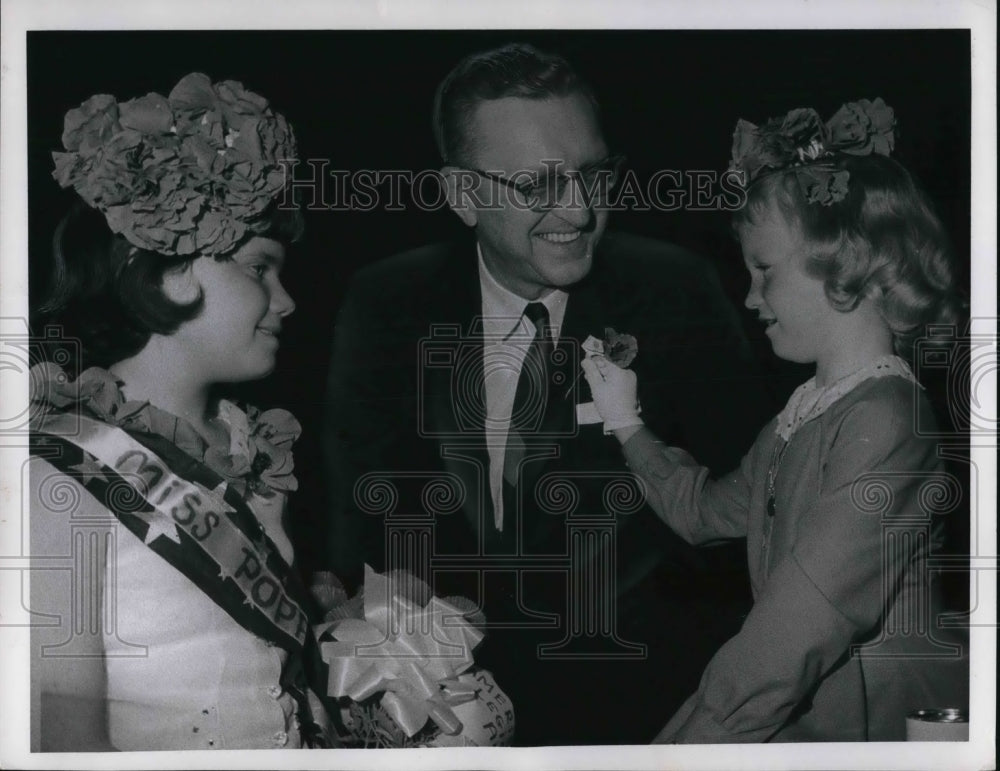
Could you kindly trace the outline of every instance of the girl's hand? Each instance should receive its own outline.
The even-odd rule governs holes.
[[[592,355],[581,362],[584,374],[590,386],[596,409],[604,421],[605,432],[611,432],[630,427],[643,425],[638,415],[637,378],[633,371],[619,367],[600,355]]]

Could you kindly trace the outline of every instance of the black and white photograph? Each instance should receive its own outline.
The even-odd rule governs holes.
[[[19,0],[3,6],[0,490],[2,765],[15,768],[995,768],[996,568],[996,7],[975,3],[705,3],[459,4],[154,2],[33,5]]]

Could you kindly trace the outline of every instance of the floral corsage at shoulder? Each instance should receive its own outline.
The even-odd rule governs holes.
[[[730,170],[741,173],[744,187],[748,187],[758,178],[770,172],[794,169],[807,202],[828,205],[842,200],[847,195],[849,172],[834,165],[832,161],[837,154],[860,156],[875,154],[888,156],[894,148],[895,117],[892,109],[880,97],[872,101],[865,99],[844,104],[825,124],[815,110],[806,108],[793,109],[784,116],[771,119],[759,126],[742,119],[738,121],[734,134]]]
[[[46,417],[53,413],[63,413],[76,409],[97,420],[131,432],[155,434],[167,439],[181,450],[218,473],[246,499],[252,494],[266,498],[296,490],[292,446],[301,433],[301,426],[291,413],[282,409],[259,410],[253,407],[242,409],[235,404],[224,400],[219,404],[219,418],[228,425],[230,437],[229,446],[209,445],[189,423],[145,401],[128,400],[122,390],[122,382],[106,369],[93,367],[86,370],[74,381],[56,364],[48,362],[33,366],[30,375],[31,428],[44,431]]]

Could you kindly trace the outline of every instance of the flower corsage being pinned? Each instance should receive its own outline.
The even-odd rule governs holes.
[[[637,355],[637,339],[632,335],[616,332],[612,327],[605,327],[603,340],[598,340],[591,336],[584,342],[583,347],[588,357],[594,353],[602,354],[610,361],[623,369],[629,367]]]
[[[476,668],[472,653],[484,636],[478,628],[484,620],[475,605],[463,597],[434,597],[426,584],[410,574],[398,571],[382,576],[366,566],[364,587],[359,595],[349,600],[330,575],[313,584],[313,593],[326,611],[326,622],[316,629],[322,657],[330,667],[327,694],[339,703],[343,733],[341,747],[485,746],[510,744],[514,729],[513,706],[489,672]]]
[[[581,345],[585,358],[589,359],[594,356],[602,356],[615,365],[623,369],[629,368],[638,353],[637,339],[632,335],[618,332],[610,327],[605,327],[603,338],[599,339],[591,335]],[[584,425],[604,422],[592,401],[577,405],[577,421],[579,425]]]
[[[875,154],[888,156],[894,148],[895,119],[893,111],[880,97],[872,101],[865,99],[844,104],[828,122],[823,122],[815,110],[805,108],[793,109],[783,117],[771,119],[759,126],[742,119],[738,121],[734,134],[730,169],[741,173],[745,187],[769,172],[794,169],[803,193],[809,203],[828,205],[841,201],[847,195],[849,172],[834,165],[833,161],[838,154],[860,156]]]

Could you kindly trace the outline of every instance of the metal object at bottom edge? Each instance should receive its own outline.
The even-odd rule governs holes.
[[[968,724],[969,716],[967,710],[954,708],[920,709],[908,714],[906,720],[906,741],[968,741]]]

